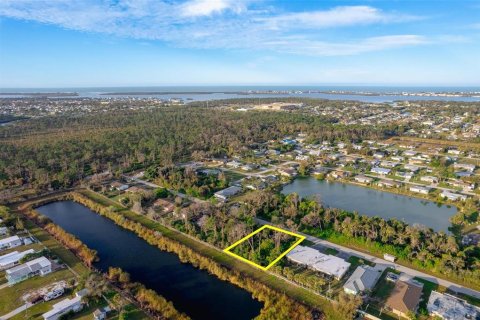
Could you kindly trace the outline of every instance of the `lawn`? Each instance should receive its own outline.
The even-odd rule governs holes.
[[[325,314],[329,315],[328,319],[337,320],[342,320],[342,317],[338,315],[333,304],[327,300],[322,298],[308,290],[291,284],[268,272],[263,271],[224,253],[223,251],[212,248],[196,240],[190,238],[177,231],[166,227],[143,216],[138,215],[121,207],[120,205],[96,193],[84,189],[81,193],[101,204],[108,206],[112,205],[120,209],[120,212],[128,218],[154,230],[160,231],[163,235],[179,242],[191,248],[198,253],[210,258],[222,265],[230,269],[235,269],[247,276],[291,297],[306,304],[322,310]]]
[[[376,265],[372,262],[368,260],[365,260],[359,257],[352,255],[352,257],[351,255],[347,261],[347,262],[351,263],[351,268],[354,267],[356,268],[357,267],[361,265],[366,265],[374,267],[372,266]]]
[[[3,315],[7,313],[24,304],[24,301],[20,298],[28,292],[34,289],[38,289],[44,286],[57,281],[64,280],[73,279],[74,276],[69,269],[65,269],[54,272],[42,277],[38,276],[24,281],[16,284],[11,287],[6,287],[0,290],[0,315]]]
[[[425,280],[424,279],[415,277],[414,280],[419,281],[417,282],[423,283],[422,298],[419,305],[419,311],[422,311],[427,312],[427,306],[428,300],[432,291],[442,291],[444,290],[439,290],[439,285],[435,283]]]

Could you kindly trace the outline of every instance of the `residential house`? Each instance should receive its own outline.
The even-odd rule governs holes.
[[[155,201],[153,204],[154,209],[158,209],[163,213],[165,214],[173,212],[175,208],[175,204],[169,200],[163,199],[160,198],[160,199],[155,200]]]
[[[287,258],[292,261],[296,263],[304,265],[312,269],[326,274],[332,276],[338,280],[339,280],[343,277],[350,267],[350,263],[349,263],[342,259],[332,255],[328,255],[324,254],[313,248],[299,245],[292,250],[287,254]]]
[[[459,169],[466,170],[470,172],[474,172],[476,167],[474,164],[459,163],[455,163],[454,166],[455,169]]]
[[[471,233],[464,235],[462,238],[462,243],[464,246],[468,246],[472,245],[474,246],[478,246],[480,242],[480,234],[478,233]]]
[[[445,182],[447,183],[447,184],[456,188],[458,188],[462,189],[466,191],[473,191],[475,188],[475,183],[463,182],[465,181],[452,179]]]
[[[3,270],[11,268],[19,264],[19,261],[27,255],[36,252],[32,249],[31,249],[21,252],[16,251],[0,256],[0,271]]]
[[[342,179],[348,177],[350,174],[350,172],[346,171],[342,171],[336,170],[332,172],[331,171],[330,175],[332,178],[337,179]]]
[[[347,293],[356,295],[371,291],[377,282],[382,272],[381,270],[368,266],[363,265],[356,268],[354,272],[347,281],[343,287],[345,292]]]
[[[393,313],[398,316],[410,319],[410,314],[413,313],[415,314],[422,294],[422,287],[420,284],[398,280],[391,294],[386,301],[385,306]]]
[[[381,164],[381,166],[388,168],[394,168],[399,165],[397,162],[389,161],[382,161]]]
[[[17,247],[23,244],[22,240],[17,236],[16,235],[4,239],[0,239],[0,251],[3,250],[10,249],[16,247]]]
[[[386,154],[384,152],[378,151],[374,153],[373,156],[376,159],[382,159],[386,157]]]
[[[124,184],[120,182],[116,181],[110,184],[110,187],[112,190],[123,191],[127,190],[130,187],[126,184]]]
[[[419,171],[420,169],[421,168],[415,165],[407,164],[404,165],[405,170],[415,173]]]
[[[403,155],[407,157],[412,157],[418,154],[416,153],[418,152],[411,150],[407,150],[403,152]]]
[[[387,168],[377,167],[373,167],[371,170],[372,173],[374,173],[384,176],[390,174],[391,170]]]
[[[380,187],[393,188],[397,188],[401,186],[401,183],[398,182],[393,180],[382,180],[378,181],[377,185]]]
[[[440,293],[436,291],[432,291],[429,298],[427,305],[427,309],[430,316],[442,319],[449,320],[461,320],[472,319],[470,320],[480,319],[480,308],[470,304],[466,301],[446,293]]]
[[[433,176],[422,176],[421,178],[420,176],[420,181],[431,183],[435,183],[435,184],[439,182],[438,178]]]
[[[75,313],[81,311],[83,308],[84,303],[82,300],[84,294],[83,290],[76,293],[75,297],[71,298],[72,299],[67,298],[53,305],[53,309],[43,314],[42,316],[44,320],[58,320],[64,315],[70,312],[74,312]]]
[[[226,163],[227,168],[228,167],[235,168],[239,168],[242,164],[239,162],[235,160],[233,160],[231,161]]]
[[[462,194],[455,193],[445,190],[444,189],[440,195],[442,198],[447,199],[453,201],[462,200],[460,201],[465,201],[467,198],[467,196]]]
[[[280,175],[288,177],[295,177],[297,175],[297,171],[293,168],[282,168],[277,171],[281,174]]]
[[[43,256],[12,268],[6,271],[6,278],[11,286],[12,285],[38,275],[43,276],[52,272],[52,265],[50,261]]]
[[[355,181],[359,182],[360,183],[366,184],[370,184],[373,180],[374,179],[363,175],[358,175],[354,177]]]
[[[222,201],[226,201],[231,197],[241,192],[242,190],[242,188],[237,186],[232,186],[214,193],[214,197],[219,200]]]
[[[413,192],[419,193],[421,194],[425,194],[425,195],[430,193],[431,189],[431,188],[421,186],[417,186],[415,185],[416,186],[411,186],[409,190]]]

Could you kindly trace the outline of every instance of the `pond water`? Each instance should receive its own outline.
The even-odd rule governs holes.
[[[108,219],[99,215],[82,205],[71,201],[59,201],[42,206],[36,209],[41,213],[50,218],[53,222],[78,238],[90,248],[97,250],[100,261],[95,263],[95,267],[106,272],[110,266],[119,267],[130,274],[132,280],[143,284],[148,288],[152,289],[173,303],[178,310],[184,312],[193,319],[236,319],[241,320],[254,318],[259,314],[263,304],[253,299],[250,293],[227,282],[220,280],[206,271],[198,269],[189,264],[183,264],[175,254],[162,251],[146,242],[133,233],[118,226]]]
[[[438,231],[442,230],[447,232],[450,225],[449,218],[457,212],[457,207],[438,204],[434,202],[417,198],[385,192],[364,187],[337,182],[321,181],[312,177],[298,178],[283,188],[282,193],[287,194],[295,192],[302,197],[314,196],[318,196],[323,205],[334,208],[337,208],[349,211],[356,211],[362,214],[370,216],[378,216],[387,219],[395,218],[403,221],[409,224],[421,224]]]

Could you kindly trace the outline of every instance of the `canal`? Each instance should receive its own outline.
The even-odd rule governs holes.
[[[82,205],[71,201],[59,201],[42,206],[36,209],[41,213],[50,218],[53,222],[78,238],[90,248],[97,250],[100,261],[95,263],[95,267],[106,272],[110,266],[119,267],[130,274],[132,280],[143,284],[148,288],[152,289],[173,303],[177,310],[184,312],[193,319],[236,319],[240,320],[251,319],[257,316],[260,312],[262,305],[259,301],[253,299],[250,293],[227,282],[220,280],[206,271],[198,269],[189,264],[183,264],[175,254],[162,251],[144,241],[133,233],[118,226],[108,219],[99,215]]]
[[[452,206],[438,204],[434,202],[417,198],[385,192],[364,187],[337,182],[330,182],[316,179],[312,177],[298,178],[283,188],[282,193],[287,194],[295,192],[302,197],[314,196],[318,196],[322,204],[328,207],[337,208],[370,216],[378,216],[387,219],[395,218],[410,224],[419,224],[424,225],[438,231],[442,230],[447,232],[450,225],[449,218],[457,212],[457,208]]]

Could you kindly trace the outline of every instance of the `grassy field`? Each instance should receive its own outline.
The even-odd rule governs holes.
[[[35,289],[38,289],[44,286],[60,280],[67,280],[72,279],[75,277],[71,271],[67,269],[57,271],[49,274],[43,277],[38,276],[24,281],[16,284],[11,287],[6,287],[0,290],[0,315],[3,315],[19,307],[24,304],[24,301],[21,299],[23,295]]]
[[[74,279],[76,275],[67,269],[54,272],[43,277],[36,277],[26,280],[11,287],[6,287],[0,290],[0,315],[3,315],[24,304],[21,298],[26,292],[37,289],[56,281]],[[25,221],[25,226],[41,243],[14,248],[22,251],[27,248],[41,249],[45,246],[69,266],[79,275],[89,271],[73,253],[66,249],[46,232],[29,221]],[[49,304],[42,304],[37,307],[48,310]]]
[[[191,248],[197,252],[212,259],[228,268],[237,270],[256,280],[261,282],[278,291],[282,292],[299,301],[323,311],[328,317],[328,319],[336,319],[341,320],[341,318],[337,313],[332,303],[307,290],[280,279],[272,274],[261,270],[240,261],[224,253],[198,241],[190,238],[177,231],[167,228],[156,222],[127,210],[117,203],[97,193],[87,190],[81,190],[82,194],[97,202],[106,206],[113,206],[119,209],[121,213],[131,220],[141,223],[147,227],[160,232],[165,236],[175,240]]]

